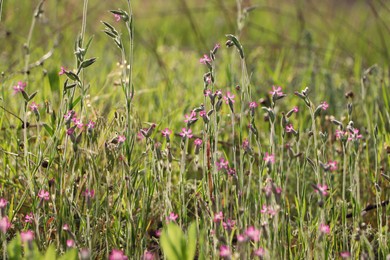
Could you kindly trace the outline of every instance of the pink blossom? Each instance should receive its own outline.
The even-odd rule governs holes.
[[[30,213],[25,215],[25,222],[28,223],[32,223],[34,218],[33,214],[31,211]]]
[[[228,103],[229,105],[229,100],[232,104],[233,103],[235,102],[234,97],[235,99],[235,95],[234,95],[230,92],[228,91],[226,96],[224,96],[224,99],[227,105]]]
[[[241,243],[246,241],[247,239],[246,235],[240,234],[238,234],[237,237],[237,241]]]
[[[73,119],[72,117],[72,120],[77,128],[81,129],[83,126],[83,124],[81,120],[76,118],[75,116]]]
[[[263,160],[268,164],[273,164],[275,161],[275,156],[272,154],[268,154],[268,152],[266,152],[264,157]]]
[[[215,214],[214,216],[214,220],[212,220],[216,223],[220,223],[219,222],[223,221],[223,213],[221,210],[220,212]]]
[[[336,129],[335,135],[338,140],[339,138],[339,140],[343,138],[344,137],[348,136],[348,132],[338,129]]]
[[[225,230],[231,231],[235,226],[235,221],[230,219],[227,219],[227,221],[222,223],[223,226]]]
[[[176,221],[177,217],[178,219],[178,214],[176,214],[173,212],[171,212],[167,218],[166,217],[167,221],[174,221],[172,222]]]
[[[319,227],[320,232],[325,233],[323,234],[328,234],[330,233],[330,229],[329,225],[327,225],[323,223],[321,223]]]
[[[71,135],[73,135],[75,131],[75,127],[70,127],[72,128],[67,129],[66,134],[70,136]]]
[[[32,102],[30,106],[29,106],[31,111],[35,112],[39,111],[38,110],[39,105],[34,102]]]
[[[10,228],[11,224],[9,221],[7,216],[6,216],[0,219],[0,231],[4,234],[6,233],[9,228]]]
[[[14,94],[24,91],[25,87],[26,87],[26,83],[25,83],[21,81],[20,81],[16,84],[18,85],[13,86]]]
[[[75,115],[75,111],[71,110],[70,110],[64,115],[64,119],[67,121],[71,120],[74,115]]]
[[[182,138],[187,138],[185,137],[191,138],[193,137],[192,132],[192,130],[188,128],[189,129],[183,128],[182,129],[182,133],[181,131],[180,136],[182,136]]]
[[[273,90],[269,92],[269,94],[278,96],[282,96],[284,93],[283,94],[282,89],[280,86],[274,87],[276,86],[272,86],[272,88]]]
[[[202,145],[203,142],[202,139],[198,138],[196,139],[195,139],[194,143],[197,147],[198,146]]]
[[[23,243],[31,241],[34,239],[34,233],[30,230],[26,230],[28,231],[22,232],[20,233],[21,239],[21,240]]]
[[[253,109],[259,106],[258,105],[255,101],[252,102],[250,102],[249,105],[250,108]]]
[[[199,62],[202,64],[206,64],[211,62],[211,59],[208,55],[204,54],[202,58],[200,58]]]
[[[196,113],[195,111],[191,111],[190,115],[186,114],[185,113],[185,118],[184,122],[187,123],[197,119],[196,117]]]
[[[248,228],[245,232],[245,233],[248,237],[249,238],[253,241],[259,241],[260,237],[260,231],[255,228],[252,226]]]
[[[340,256],[343,258],[350,258],[351,257],[351,253],[347,251],[344,251],[340,253]]]
[[[337,161],[331,161],[331,159],[328,163],[329,169],[331,171],[336,171],[338,168],[337,163],[338,165]]]
[[[114,14],[114,17],[117,22],[119,22],[121,20],[121,16],[118,14]]]
[[[219,160],[219,161],[216,162],[217,169],[220,170],[224,169],[228,169],[229,164],[228,161],[221,157]]]
[[[62,66],[61,66],[60,70],[58,74],[61,75],[65,74],[66,72],[66,68]]]
[[[38,197],[42,199],[43,200],[49,201],[48,200],[50,199],[50,195],[49,192],[42,189],[38,194]]]
[[[94,198],[95,194],[95,192],[92,188],[91,190],[87,189],[83,192],[83,194],[84,196],[90,198]]]
[[[145,250],[142,260],[153,260],[155,259],[155,255],[152,253],[154,252],[146,251]]]
[[[233,168],[228,168],[227,173],[229,175],[236,175],[236,170]]]
[[[267,205],[264,204],[262,207],[263,208],[259,211],[263,214],[267,213],[268,208]]]
[[[231,256],[231,252],[230,248],[226,245],[221,245],[219,250],[220,252],[220,257],[225,258],[229,258]]]
[[[169,135],[173,132],[168,128],[164,128],[166,129],[162,130],[162,132],[161,132],[164,137],[170,136]]]
[[[296,106],[292,109],[294,113],[297,113],[299,110],[297,106]]]
[[[324,111],[328,109],[329,105],[326,101],[324,101],[320,103],[321,106]]]
[[[211,90],[208,89],[204,92],[204,96],[208,96],[212,94]]]
[[[90,130],[94,129],[96,125],[96,122],[95,122],[91,120],[90,119],[87,125],[87,129]]]
[[[315,188],[315,192],[318,193],[319,193],[324,196],[327,196],[328,194],[327,189],[328,191],[328,186],[326,184],[322,185],[321,184],[317,184]]]
[[[261,247],[259,248],[258,249],[254,251],[254,255],[258,256],[259,257],[264,257],[265,255],[265,249]]]
[[[125,142],[126,138],[124,135],[119,135],[117,138],[117,142],[120,144]]]
[[[294,129],[292,124],[288,124],[285,129],[286,129],[287,134],[288,133],[295,132],[295,129]]]
[[[202,117],[206,116],[207,114],[208,113],[204,110],[202,110],[199,112],[199,116]]]
[[[9,202],[5,199],[4,198],[0,198],[0,209],[2,209],[6,207],[8,203]]]
[[[69,231],[70,229],[70,228],[68,224],[64,224],[62,228],[64,231]]]
[[[70,239],[69,238],[66,242],[67,247],[70,248],[72,248],[76,245],[75,244],[74,240]]]
[[[110,257],[109,255],[109,260],[126,260],[129,258],[125,255],[124,255],[123,251],[115,249],[114,248],[111,252]]]

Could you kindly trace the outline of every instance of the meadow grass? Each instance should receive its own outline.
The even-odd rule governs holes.
[[[1,36],[0,151],[0,208],[1,254],[4,259],[38,259],[42,258],[83,259],[286,259],[387,259],[390,254],[389,158],[390,146],[388,23],[389,5],[383,1],[374,2],[353,1],[316,3],[312,1],[267,1],[256,3],[249,1],[136,1],[124,0],[118,3],[94,1],[59,1],[28,1],[23,5],[10,1],[1,1]]]

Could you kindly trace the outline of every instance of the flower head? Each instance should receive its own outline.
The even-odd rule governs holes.
[[[60,70],[58,74],[61,75],[65,74],[66,72],[66,68],[62,66],[61,66]]]
[[[121,19],[121,15],[117,14],[114,14],[114,17],[117,22],[119,22]]]
[[[30,213],[25,215],[25,220],[23,220],[27,223],[32,223],[34,218],[33,214],[31,211]]]
[[[202,145],[203,142],[202,139],[198,138],[196,139],[195,139],[194,143],[197,147],[198,146]]]
[[[66,242],[67,247],[69,248],[73,248],[75,245],[75,243],[73,239],[68,239]]]
[[[257,242],[255,241],[259,241],[260,237],[260,231],[255,228],[252,226],[248,228],[245,232],[246,236],[251,239],[251,240]]]
[[[328,194],[327,189],[328,191],[328,186],[326,184],[322,185],[320,184],[318,184],[314,186],[315,190],[316,193],[320,193],[320,195],[325,196],[329,195]]]
[[[258,106],[257,102],[253,101],[249,103],[249,107],[252,109],[257,108],[255,107],[259,107]]]
[[[268,152],[266,152],[264,158],[262,159],[266,162],[265,163],[269,164],[273,164],[275,161],[275,156],[272,154],[268,154]]]
[[[155,257],[154,253],[149,251],[145,251],[143,256],[142,260],[154,260],[155,258]]]
[[[90,130],[94,129],[96,125],[96,122],[95,122],[91,120],[90,119],[87,125],[87,129]]]
[[[26,230],[28,231],[22,232],[20,233],[21,239],[23,243],[31,241],[34,239],[34,233],[30,230]]]
[[[9,221],[7,216],[6,216],[0,219],[0,231],[4,234],[6,233],[9,228],[10,228],[11,224]]]
[[[202,58],[200,58],[199,62],[202,64],[206,64],[211,62],[211,59],[208,55],[204,54]]]
[[[44,200],[48,201],[50,197],[50,196],[49,192],[42,189],[42,190],[39,191],[38,196],[40,198],[43,200]]]
[[[235,102],[234,97],[235,99],[235,95],[234,95],[230,92],[228,91],[226,96],[223,97],[227,105],[228,103],[229,105],[229,102],[233,103]]]
[[[351,253],[347,251],[344,251],[340,253],[340,256],[343,258],[350,258],[351,257]]]
[[[32,102],[29,107],[30,107],[30,110],[34,112],[37,112],[39,107],[39,105],[34,102]]]
[[[329,169],[331,171],[336,171],[338,168],[337,163],[338,165],[337,161],[331,161],[331,159],[328,163]]]
[[[0,209],[2,209],[6,207],[8,203],[9,202],[5,199],[4,198],[0,198]]]
[[[254,251],[254,255],[258,256],[259,257],[264,257],[265,255],[265,249],[261,247],[259,248],[258,249]]]
[[[288,124],[285,129],[286,129],[287,134],[288,133],[295,132],[295,129],[294,129],[292,124]]]
[[[219,250],[220,252],[220,257],[225,258],[229,258],[231,256],[231,252],[230,248],[226,245],[221,245]]]
[[[227,219],[227,221],[222,223],[223,226],[225,230],[230,231],[235,227],[235,221],[230,219]]]
[[[119,135],[117,138],[117,142],[120,144],[125,142],[126,138],[124,135]]]
[[[220,160],[216,162],[217,169],[219,170],[226,169],[227,171],[229,164],[229,162],[223,158],[222,157],[219,159]]]
[[[14,94],[16,94],[16,93],[24,91],[25,87],[26,87],[26,83],[21,81],[20,81],[16,84],[18,85],[13,86]]]
[[[125,255],[124,255],[123,251],[117,249],[113,249],[111,252],[110,257],[109,255],[109,260],[126,260],[129,258]]]
[[[330,233],[330,229],[329,225],[327,225],[323,223],[321,223],[319,227],[320,232],[325,233],[323,234],[328,234]]]
[[[326,101],[324,101],[320,103],[321,107],[324,111],[328,109],[329,105]]]
[[[190,138],[191,138],[193,137],[192,132],[192,130],[190,128],[186,129],[187,128],[182,128],[182,133],[181,131],[180,136],[183,138],[187,138],[185,137]]]
[[[164,137],[170,136],[169,135],[173,132],[168,128],[164,128],[166,129],[162,130],[162,132],[161,132]]]
[[[277,86],[272,86],[272,91],[269,92],[269,94],[277,96],[281,96],[285,93],[282,92],[282,88],[279,86],[275,87]]]
[[[178,214],[176,214],[173,212],[171,212],[167,218],[166,218],[169,223],[171,221],[172,222],[176,221],[177,217],[178,219]]]
[[[83,192],[83,195],[88,198],[94,198],[95,194],[95,192],[92,188],[91,190],[87,189]]]
[[[212,220],[216,223],[220,223],[219,222],[223,221],[223,213],[221,210],[220,212],[215,214],[214,216],[214,220]]]

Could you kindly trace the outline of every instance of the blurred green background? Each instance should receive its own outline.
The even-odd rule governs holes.
[[[319,99],[333,95],[338,97],[348,91],[360,89],[359,79],[364,69],[377,63],[387,75],[389,57],[390,3],[382,0],[374,1],[343,0],[335,1],[294,0],[262,1],[241,1],[241,22],[239,16],[237,0],[217,0],[203,1],[177,0],[165,1],[159,0],[147,1],[132,1],[135,23],[135,33],[134,80],[136,92],[135,107],[142,121],[170,120],[171,116],[188,112],[189,108],[202,102],[203,76],[205,69],[199,62],[199,58],[217,43],[224,45],[226,33],[237,34],[244,47],[253,90],[258,99],[274,84],[282,85],[291,93],[309,84]],[[35,27],[31,44],[31,64],[53,49],[53,55],[41,66],[33,67],[30,74],[30,88],[39,90],[38,99],[57,103],[62,91],[45,88],[47,81],[42,79],[43,72],[59,71],[61,65],[71,69],[75,63],[73,47],[76,38],[81,29],[83,0],[52,0],[44,2],[44,12]],[[121,91],[114,83],[119,77],[118,63],[120,52],[103,32],[104,27],[100,21],[104,20],[116,26],[119,31],[126,32],[123,24],[116,22],[108,10],[125,8],[126,1],[108,1],[88,0],[87,38],[94,36],[89,55],[99,58],[85,76],[91,83],[91,104],[102,114],[113,112],[112,108],[122,108],[124,103]],[[34,10],[39,1],[7,1],[3,3],[2,20],[0,26],[0,71],[4,72],[1,81],[2,99],[11,106],[15,106],[12,96],[8,94],[11,85],[23,78],[24,52],[23,46],[27,38]],[[220,51],[217,66],[217,86],[226,89],[238,84],[239,77],[234,72],[232,50],[224,48]],[[334,107],[344,107],[344,98],[334,99]],[[238,22],[243,25],[242,31],[238,31]]]

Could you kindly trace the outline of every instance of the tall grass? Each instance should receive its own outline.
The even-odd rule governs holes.
[[[0,209],[1,252],[4,259],[32,259],[61,257],[65,259],[181,259],[253,259],[317,259],[340,258],[383,259],[390,256],[389,227],[389,104],[387,64],[363,67],[366,61],[365,52],[357,47],[355,61],[348,56],[337,57],[332,41],[326,48],[323,60],[320,56],[321,42],[312,37],[322,30],[312,31],[305,18],[311,15],[301,10],[302,4],[296,5],[301,29],[295,46],[276,51],[268,38],[273,58],[260,60],[268,46],[258,47],[252,32],[265,6],[251,7],[239,0],[234,3],[237,18],[234,32],[203,28],[196,12],[189,15],[192,1],[181,1],[192,28],[197,28],[184,42],[197,37],[197,44],[189,43],[190,48],[198,48],[206,43],[211,47],[201,55],[184,49],[146,40],[142,19],[138,23],[136,11],[140,4],[126,0],[118,7],[105,3],[106,14],[98,17],[93,12],[97,7],[93,1],[84,0],[79,8],[81,20],[76,33],[64,33],[63,38],[74,43],[63,45],[59,36],[46,42],[56,42],[49,53],[38,46],[39,35],[44,32],[46,17],[58,22],[61,15],[48,12],[57,8],[44,1],[37,1],[20,53],[10,45],[5,48],[4,55],[20,55],[22,62],[10,63],[1,78],[0,119],[1,130]],[[181,37],[180,29],[168,23],[166,29],[168,42]],[[1,21],[10,27],[14,21],[5,1]],[[378,30],[386,30],[375,5],[369,4],[376,15]],[[90,23],[99,28],[95,36],[89,36]],[[282,12],[281,21],[288,21],[290,8]],[[352,8],[362,15],[359,3]],[[264,15],[265,21],[271,22],[275,17]],[[336,65],[346,60],[349,66]],[[154,56],[148,57],[145,46]],[[202,14],[210,21],[209,14]]]

